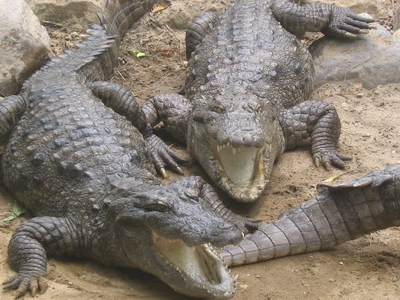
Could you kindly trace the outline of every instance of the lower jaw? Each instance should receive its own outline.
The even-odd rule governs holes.
[[[248,203],[256,201],[261,195],[268,181],[261,183],[254,183],[246,185],[239,185],[234,183],[228,179],[220,179],[219,184],[220,188],[226,192],[229,196],[239,202]]]

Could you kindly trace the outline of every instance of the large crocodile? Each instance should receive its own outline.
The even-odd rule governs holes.
[[[248,236],[238,245],[225,247],[221,254],[226,264],[230,266],[241,265],[285,256],[322,250],[388,227],[400,225],[400,164],[387,166],[383,171],[375,171],[361,177],[335,185],[329,185],[323,184],[318,186],[318,194],[315,198],[304,203],[300,207],[291,209],[283,213],[277,220],[267,224],[261,225],[255,233]]]
[[[49,62],[24,83],[21,94],[5,98],[0,103],[0,139],[6,143],[2,161],[2,173],[6,187],[18,200],[36,216],[22,224],[11,238],[8,252],[10,264],[18,273],[4,283],[5,290],[17,289],[17,297],[44,292],[47,286],[43,278],[46,274],[47,264],[46,255],[68,255],[90,258],[105,264],[130,268],[139,268],[157,276],[178,292],[197,297],[231,298],[234,293],[234,281],[211,245],[222,246],[239,241],[242,237],[243,228],[252,223],[233,214],[222,205],[213,189],[198,177],[184,178],[163,186],[156,177],[157,170],[163,173],[166,165],[179,172],[176,155],[154,134],[142,111],[129,91],[121,86],[102,81],[109,78],[116,61],[119,41],[127,28],[151,7],[154,0],[109,0],[105,14],[101,15],[102,25],[94,26],[88,31],[89,35],[73,50]]]
[[[187,32],[187,55],[190,59],[185,86],[186,98],[177,94],[160,95],[149,99],[144,108],[147,117],[153,125],[162,120],[173,135],[187,144],[188,148],[212,180],[233,198],[243,202],[250,202],[258,198],[267,184],[274,161],[286,149],[311,144],[313,159],[316,165],[323,164],[327,169],[332,165],[343,167],[348,157],[336,151],[336,146],[340,133],[340,123],[336,110],[332,105],[317,100],[308,100],[313,89],[314,69],[311,56],[307,49],[296,37],[307,31],[321,31],[327,35],[352,38],[371,29],[370,20],[359,16],[350,10],[323,3],[313,3],[303,6],[284,0],[233,0],[231,5],[222,13],[207,12],[194,20]]]

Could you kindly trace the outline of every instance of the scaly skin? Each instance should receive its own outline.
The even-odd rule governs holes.
[[[313,89],[314,71],[311,55],[295,36],[299,36],[306,31],[321,31],[328,35],[351,38],[368,31],[371,20],[359,17],[350,10],[322,3],[315,3],[303,6],[285,0],[234,0],[224,13],[208,12],[194,20],[187,31],[187,54],[190,59],[185,87],[186,97],[173,94],[155,96],[146,103],[144,110],[152,126],[162,120],[168,129],[174,136],[187,144],[188,148],[213,181],[233,198],[242,202],[251,202],[258,198],[267,184],[274,162],[284,150],[299,146],[311,145],[313,158],[316,165],[323,164],[327,169],[332,165],[341,168],[349,158],[335,150],[340,133],[340,122],[334,106],[315,100],[308,100]]]
[[[285,212],[275,221],[260,226],[254,234],[248,236],[238,245],[225,247],[221,254],[226,264],[232,266],[246,264],[291,255],[322,250],[388,227],[398,226],[400,221],[400,164],[389,166],[382,171],[375,171],[361,177],[337,185],[319,185],[317,197],[304,203],[300,207],[291,209]]]
[[[234,282],[225,266],[210,245],[219,247],[240,241],[245,226],[252,226],[252,222],[235,215],[224,207],[211,187],[198,177],[188,177],[163,186],[156,177],[156,169],[163,175],[165,164],[179,173],[179,157],[154,135],[144,114],[129,91],[121,86],[104,82],[110,75],[117,59],[118,44],[124,31],[153,5],[154,1],[147,0],[135,1],[109,1],[105,14],[101,17],[103,25],[92,27],[88,36],[75,50],[51,61],[24,83],[21,93],[4,99],[0,104],[0,140],[6,143],[2,163],[2,170],[5,186],[17,199],[36,216],[21,225],[11,239],[8,252],[10,264],[18,273],[3,284],[6,291],[16,289],[18,298],[29,292],[33,295],[44,292],[47,286],[43,278],[47,272],[46,255],[67,255],[90,258],[105,264],[130,268],[139,268],[157,276],[178,292],[191,296],[226,299],[234,295]]]

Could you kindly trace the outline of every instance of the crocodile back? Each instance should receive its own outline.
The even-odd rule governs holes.
[[[122,35],[125,30],[152,5],[153,1],[138,0],[134,1],[122,0],[110,0],[107,5],[109,11],[101,17],[103,25],[92,27],[84,41],[77,45],[77,49],[68,51],[60,57],[53,59],[26,82],[20,95],[27,103],[25,112],[15,127],[6,146],[2,161],[2,169],[6,187],[32,212],[36,215],[64,216],[70,211],[74,213],[80,212],[84,215],[89,215],[86,210],[101,205],[111,181],[123,177],[135,177],[154,178],[155,170],[147,151],[146,143],[137,129],[125,118],[104,105],[86,86],[87,81],[102,80],[110,75],[116,59],[118,43],[121,37],[115,38],[115,35]]]
[[[232,94],[236,95],[240,92],[244,94],[255,94],[258,98],[272,103],[278,110],[282,107],[287,108],[303,101],[310,96],[313,86],[314,70],[311,56],[306,48],[293,35],[286,31],[274,17],[272,11],[269,7],[272,1],[238,0],[223,13],[214,27],[213,33],[206,37],[203,43],[199,45],[191,59],[187,85],[189,98],[196,98],[195,105],[211,98],[206,96],[197,98],[195,94],[218,94],[223,90],[225,94],[232,88]]]
[[[69,81],[68,86],[62,85],[46,89],[35,95],[36,101],[30,102],[28,109],[15,128],[5,149],[2,165],[5,185],[22,203],[36,215],[43,214],[57,216],[65,214],[70,205],[93,206],[87,200],[91,198],[101,201],[107,193],[106,189],[110,181],[123,177],[135,177],[148,170],[149,176],[155,173],[152,162],[146,151],[146,144],[138,130],[127,120],[102,104],[91,92],[78,83],[73,84]]]

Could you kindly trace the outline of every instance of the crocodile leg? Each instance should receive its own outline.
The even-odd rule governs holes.
[[[129,90],[121,85],[113,83],[101,81],[97,81],[89,84],[88,87],[92,90],[93,94],[97,97],[107,106],[111,108],[116,112],[121,115],[125,117],[141,132],[144,137],[149,137],[152,133],[151,127],[146,118],[146,117],[141,108]]]
[[[195,18],[188,27],[186,34],[186,56],[188,60],[191,56],[192,52],[195,50],[196,46],[200,44],[207,35],[211,32],[218,17],[218,13],[214,11],[207,11]]]
[[[258,230],[253,234],[248,236],[238,245],[227,246],[221,253],[223,259],[227,265],[239,265],[296,254],[322,250],[388,227],[397,226],[400,220],[400,164],[388,166],[384,171],[376,171],[359,178],[336,185],[319,185],[317,197],[304,203],[300,207],[291,209],[281,215],[276,221],[259,226]]]
[[[36,217],[25,222],[19,227],[12,237],[8,249],[8,257],[11,267],[19,273],[3,283],[4,290],[12,290],[17,289],[17,299],[29,291],[33,297],[38,292],[43,294],[48,287],[43,277],[47,274],[47,262],[46,255],[51,254],[83,255],[83,243],[76,230],[67,219],[63,218],[47,217]],[[88,232],[85,232],[85,239],[89,240]]]
[[[162,95],[159,95],[149,98],[144,105],[143,110],[152,127],[162,121],[165,125],[165,129],[175,137],[178,140],[186,144],[186,137],[188,118],[192,109],[192,105],[188,99],[178,94],[166,94]]]
[[[98,81],[90,84],[88,86],[92,91],[95,96],[102,100],[104,104],[112,109],[119,114],[127,118],[142,134],[150,146],[149,150],[157,171],[164,177],[166,177],[164,166],[166,165],[175,172],[183,175],[183,170],[179,167],[178,162],[183,162],[186,160],[172,150],[158,137],[152,133],[152,128],[143,111],[129,90],[121,85],[107,82]]]
[[[368,23],[374,22],[372,19],[359,16],[350,9],[338,7],[337,6],[323,3],[311,3],[304,6],[297,5],[291,1],[273,1],[272,10],[275,17],[282,25],[286,30],[299,37],[303,36],[306,31],[318,32],[322,32],[327,35],[341,37],[356,38],[358,34],[363,34],[368,33],[368,30],[374,27]]]
[[[20,118],[26,110],[26,103],[24,99],[19,96],[13,95],[5,98],[0,102],[0,141],[3,142],[7,140],[12,130]]]
[[[304,146],[311,143],[313,159],[316,166],[322,163],[327,170],[332,164],[337,167],[343,168],[346,160],[351,160],[351,158],[340,153],[335,150],[340,134],[341,124],[335,108],[330,104],[321,101],[313,100],[303,102],[298,105],[286,110],[282,111],[279,117],[280,123],[283,129],[286,142],[286,150],[298,146]]]

